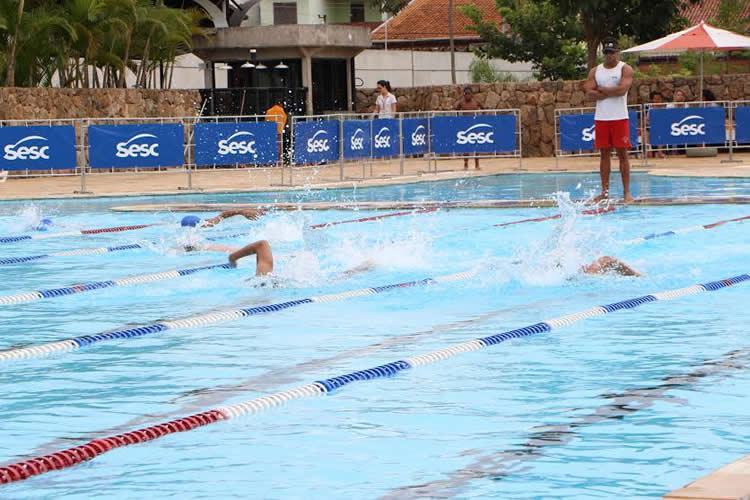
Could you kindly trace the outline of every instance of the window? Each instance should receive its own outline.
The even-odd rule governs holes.
[[[365,7],[363,3],[352,3],[350,6],[350,23],[361,23],[365,22]]]
[[[273,3],[274,25],[293,24],[297,24],[297,3]]]

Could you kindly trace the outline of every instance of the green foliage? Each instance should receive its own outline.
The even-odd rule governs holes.
[[[462,6],[461,10],[472,22],[471,28],[479,34],[486,44],[476,51],[480,57],[500,58],[513,62],[531,62],[536,78],[553,80],[581,78],[585,73],[585,50],[580,43],[581,35],[579,23],[573,16],[563,16],[552,0],[497,0],[498,9],[508,28],[507,32],[491,22],[484,21],[479,10],[473,5]]]
[[[470,65],[469,69],[471,74],[472,83],[490,83],[513,82],[517,80],[513,74],[495,70],[487,59],[483,58],[475,58]]]
[[[387,14],[394,15],[398,13],[404,7],[409,3],[409,0],[370,0],[371,5],[379,9],[379,11]]]
[[[154,3],[150,0],[27,0],[21,20],[17,19],[18,0],[0,0],[0,77],[4,81],[11,59],[15,62],[14,83],[20,86],[52,85],[55,79],[60,86],[81,88],[125,86],[127,70],[136,75],[136,83],[144,87],[156,86],[153,75],[155,68],[164,67],[170,75],[175,57],[190,50],[193,36],[202,33],[198,27],[203,15],[197,11],[167,8],[160,2]],[[16,44],[15,52],[11,49],[12,41]],[[14,38],[17,27],[19,35]]]
[[[747,32],[750,27],[750,16],[743,16],[743,11],[746,4],[746,0],[721,0],[718,13],[716,17],[712,19],[709,23],[721,28],[740,33]]]

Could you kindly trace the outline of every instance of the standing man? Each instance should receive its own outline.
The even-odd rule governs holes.
[[[619,51],[615,38],[608,38],[603,41],[604,62],[590,71],[585,86],[588,97],[596,100],[595,126],[595,145],[600,151],[600,172],[602,188],[601,194],[593,201],[600,201],[609,198],[609,182],[611,167],[611,152],[614,147],[619,159],[619,165],[623,186],[624,202],[628,203],[634,201],[630,191],[630,167],[628,152],[631,146],[629,138],[629,125],[627,103],[627,94],[633,82],[633,68],[619,60]]]
[[[463,97],[459,99],[456,105],[456,109],[459,111],[477,111],[483,109],[479,103],[475,98],[471,87],[467,86],[463,90]],[[475,169],[480,171],[479,158],[475,158]],[[468,158],[464,158],[464,170],[468,170]]]

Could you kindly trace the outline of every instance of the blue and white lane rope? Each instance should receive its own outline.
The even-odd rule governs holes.
[[[167,225],[171,223],[162,222],[158,223],[154,223],[112,227],[92,229],[83,229],[71,231],[51,232],[41,232],[32,234],[14,235],[0,237],[0,244],[7,244],[25,241],[47,239],[68,237],[72,236],[91,235],[109,233],[115,233],[138,230],[150,227]]]
[[[63,287],[16,293],[11,295],[0,296],[0,306],[21,304],[39,300],[59,297],[107,288],[129,286],[165,280],[174,279],[204,271],[221,268],[228,269],[232,267],[229,263],[223,263],[191,268],[180,269],[132,276],[118,279],[83,283]]]
[[[737,217],[739,218],[721,220],[710,224],[690,226],[664,232],[660,233],[654,233],[641,237],[628,240],[624,243],[631,244],[639,244],[650,240],[664,237],[690,233],[693,232],[713,229],[724,224],[743,221],[750,219],[750,216]]]
[[[475,351],[496,345],[509,340],[521,338],[568,326],[585,319],[625,309],[632,309],[651,302],[672,300],[709,291],[716,291],[749,280],[750,275],[746,274],[719,281],[695,285],[684,288],[655,293],[606,305],[598,306],[582,311],[505,332],[460,343],[441,349],[363,370],[356,371],[343,375],[321,380],[292,389],[265,396],[237,404],[216,408],[225,418],[233,418],[278,406],[290,400],[327,394],[354,382],[390,377],[402,371],[442,361],[463,353]]]
[[[0,351],[0,362],[43,357],[55,353],[69,352],[103,342],[134,338],[180,328],[192,328],[231,321],[246,317],[262,314],[276,312],[306,304],[333,302],[377,294],[402,288],[407,288],[469,279],[477,274],[477,270],[388,285],[354,290],[333,294],[323,295],[273,304],[212,312],[170,321],[166,321],[135,327],[70,338],[59,341]]]
[[[624,309],[630,309],[659,300],[670,300],[707,291],[713,291],[748,280],[750,276],[742,275],[730,279],[653,294],[593,308],[580,312],[491,336],[478,338],[442,349],[390,363],[318,381],[231,405],[214,408],[207,411],[113,436],[98,438],[78,446],[42,456],[36,456],[0,468],[0,485],[24,480],[34,476],[57,470],[69,468],[118,448],[140,444],[174,434],[188,431],[223,421],[254,414],[280,406],[290,401],[316,397],[331,393],[351,383],[391,377],[400,372],[444,360],[468,352],[476,351],[509,340],[524,337],[570,325],[580,320]]]

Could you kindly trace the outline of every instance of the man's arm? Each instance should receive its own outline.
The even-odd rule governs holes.
[[[617,97],[626,95],[628,93],[633,82],[634,72],[631,66],[625,64],[622,69],[622,74],[619,86],[599,89],[601,93],[608,97]]]
[[[599,100],[603,98],[603,94],[598,88],[595,77],[596,72],[596,68],[592,68],[589,72],[587,79],[584,85],[584,89],[588,98],[594,100]]]
[[[228,256],[229,262],[235,268],[238,260],[251,255],[256,255],[256,276],[270,274],[273,270],[273,257],[270,244],[266,240],[262,240],[250,244],[232,253]]]

